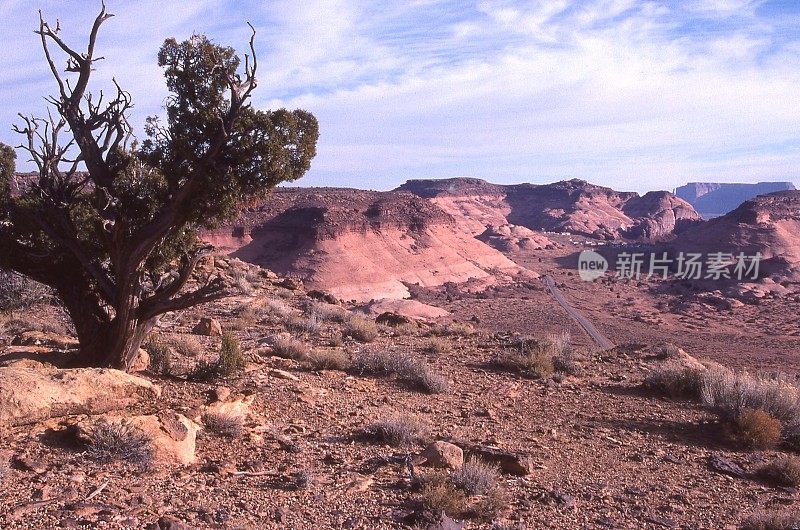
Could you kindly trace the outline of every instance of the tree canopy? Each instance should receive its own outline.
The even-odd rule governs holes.
[[[15,130],[24,138],[20,147],[37,167],[35,178],[22,183],[12,192],[15,152],[0,143],[0,267],[19,272],[52,287],[62,300],[75,325],[82,350],[76,364],[113,366],[127,370],[144,338],[160,314],[189,307],[227,295],[228,289],[220,277],[209,278],[189,290],[187,286],[199,260],[210,250],[197,242],[197,230],[234,217],[243,201],[264,196],[279,183],[294,180],[306,173],[316,152],[318,125],[314,116],[305,110],[257,110],[251,106],[251,95],[257,85],[257,61],[253,35],[243,62],[232,48],[217,45],[201,34],[180,42],[173,38],[166,39],[157,57],[171,95],[165,104],[166,116],[147,118],[144,141],[136,141],[127,117],[132,104],[131,96],[114,81],[116,92],[112,99],[89,92],[90,78],[100,59],[94,51],[100,25],[113,16],[103,7],[92,26],[85,52],[75,50],[62,39],[59,25],[51,26],[41,16],[37,33],[59,93],[47,99],[54,111],[46,118],[21,115]],[[66,58],[66,68],[57,68],[56,53]]]

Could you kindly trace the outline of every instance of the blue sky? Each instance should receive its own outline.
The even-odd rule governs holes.
[[[624,190],[670,189],[688,181],[753,182],[763,180],[790,180],[800,187],[800,2],[793,0],[603,0],[481,1],[407,0],[402,2],[345,0],[263,1],[189,0],[181,2],[108,0],[108,10],[116,15],[103,26],[97,49],[108,59],[97,64],[94,90],[108,87],[113,76],[133,95],[135,106],[131,121],[140,131],[146,115],[160,114],[166,92],[155,56],[165,37],[187,38],[195,31],[244,52],[248,38],[247,20],[256,26],[260,73],[254,103],[258,108],[303,107],[318,116],[321,128],[318,155],[302,184],[390,189],[411,178],[473,176],[500,183],[543,182],[575,177]],[[19,143],[11,128],[17,112],[41,114],[45,108],[42,97],[55,91],[35,35],[38,6],[50,21],[60,18],[64,38],[81,47],[100,4],[90,1],[0,0],[0,17],[6,49],[0,58],[0,142]]]

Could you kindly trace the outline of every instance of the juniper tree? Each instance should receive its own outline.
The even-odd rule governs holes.
[[[84,52],[69,46],[61,36],[59,24],[49,25],[40,14],[37,33],[58,92],[47,99],[51,110],[46,118],[20,115],[21,123],[13,128],[24,138],[20,150],[27,153],[37,169],[35,177],[14,187],[14,150],[0,146],[0,267],[19,272],[53,288],[72,319],[81,345],[76,365],[129,368],[137,350],[159,315],[214,300],[228,294],[228,286],[220,276],[209,276],[190,282],[197,265],[210,249],[198,243],[197,231],[234,216],[242,202],[262,196],[281,182],[297,179],[307,171],[316,151],[318,125],[314,115],[302,110],[263,111],[252,108],[251,95],[256,86],[257,61],[253,33],[243,62],[232,48],[219,46],[200,34],[182,42],[167,38],[157,56],[170,92],[164,120],[147,118],[144,141],[136,142],[128,118],[132,97],[115,82],[112,98],[89,91],[90,78],[100,59],[94,50],[100,26],[112,16],[103,5],[91,28]],[[57,55],[66,57],[66,68],[57,67]]]

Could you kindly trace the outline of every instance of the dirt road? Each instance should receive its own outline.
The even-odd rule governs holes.
[[[589,320],[569,304],[559,289],[558,289],[552,276],[548,275],[544,277],[544,281],[551,294],[559,304],[586,332],[599,347],[603,349],[610,349],[614,347],[614,344],[600,333]]]

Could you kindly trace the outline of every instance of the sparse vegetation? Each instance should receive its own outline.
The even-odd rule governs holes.
[[[800,528],[800,512],[787,510],[782,511],[760,512],[748,516],[742,523],[740,527],[741,530],[795,530]]]
[[[781,424],[781,441],[795,447],[800,443],[800,396],[796,387],[783,376],[771,378],[752,376],[746,373],[738,373],[722,368],[711,368],[704,374],[701,395],[703,403],[727,421],[736,423],[746,410],[760,410]]]
[[[204,351],[204,347],[195,334],[172,334],[164,337],[163,341],[170,346],[171,346],[176,353],[182,356],[192,358],[198,357],[202,355]]]
[[[273,354],[280,357],[297,360],[304,360],[310,355],[310,349],[307,343],[295,339],[290,337],[280,336],[275,339],[273,346]]]
[[[230,438],[238,438],[242,436],[243,430],[243,418],[241,415],[217,412],[206,412],[202,417],[202,422],[207,430],[219,436]]]
[[[281,300],[273,299],[267,302],[261,309],[262,314],[278,319],[283,319],[292,314],[293,310],[286,303]]]
[[[425,362],[415,358],[404,352],[392,352],[384,350],[370,349],[358,353],[352,364],[352,370],[361,375],[369,375],[386,376],[395,374],[410,387],[419,389],[432,394],[446,393],[449,387],[447,379],[431,370]]]
[[[376,422],[371,424],[364,429],[364,434],[373,440],[395,446],[407,446],[419,440],[424,427],[422,423],[415,417],[403,415],[399,415],[380,419]]]
[[[115,461],[123,461],[144,469],[149,468],[152,463],[153,455],[152,443],[148,436],[139,429],[124,421],[117,422],[103,420],[94,425],[88,435],[89,441],[86,451],[88,457],[101,463],[109,463]]]
[[[11,271],[0,270],[0,311],[12,311],[27,308],[36,303],[46,300],[52,295],[52,291],[48,287],[25,276]]]
[[[287,323],[287,328],[292,331],[299,333],[308,333],[314,335],[320,332],[322,328],[321,321],[315,313],[312,313],[305,317],[301,317],[299,316],[291,318]]]
[[[432,371],[427,364],[421,361],[408,363],[400,375],[410,386],[420,389],[430,394],[443,394],[447,392],[449,388],[448,380],[443,376]]]
[[[447,475],[442,473],[434,473],[424,477],[418,498],[425,508],[437,511],[441,511],[452,517],[462,514],[466,509],[468,502],[466,494],[452,483]]]
[[[351,315],[349,311],[339,306],[321,302],[312,302],[305,306],[305,313],[309,315],[314,315],[320,320],[326,322],[331,322],[344,323],[349,319]]]
[[[159,337],[151,337],[147,344],[145,344],[144,348],[150,356],[148,369],[152,373],[166,376],[173,375],[173,356],[171,347]]]
[[[521,338],[511,346],[500,353],[492,363],[499,368],[510,371],[519,373],[537,378],[546,378],[553,374],[555,368],[553,360],[555,355],[562,353],[556,350],[556,345],[550,341],[531,338]]]
[[[800,457],[792,455],[783,455],[759,468],[756,474],[761,478],[766,481],[777,486],[790,487],[800,487]]]
[[[424,349],[427,353],[436,354],[440,354],[445,353],[451,350],[451,345],[449,341],[441,337],[434,336],[429,339],[425,345]]]
[[[246,363],[241,351],[240,343],[236,335],[231,332],[225,332],[222,337],[218,367],[219,374],[225,377],[234,376],[244,369]]]
[[[343,335],[351,337],[357,341],[366,343],[374,341],[378,336],[378,325],[372,320],[363,317],[353,316],[347,322],[343,331]]]
[[[345,370],[349,368],[350,364],[350,358],[344,351],[333,349],[314,349],[307,355],[306,359],[313,369],[318,370]]]
[[[483,495],[488,493],[496,487],[500,478],[500,473],[499,468],[495,465],[484,461],[476,457],[468,457],[465,461],[462,467],[454,471],[451,475],[451,479],[454,485],[469,495]]]
[[[664,395],[675,398],[700,399],[705,370],[685,365],[675,362],[665,362],[656,367],[647,374],[643,383],[645,388],[660,395]]]
[[[770,449],[775,447],[780,443],[782,426],[780,421],[773,417],[768,413],[761,409],[757,409],[743,408],[735,420],[739,437],[741,438],[746,445],[755,449]]]

